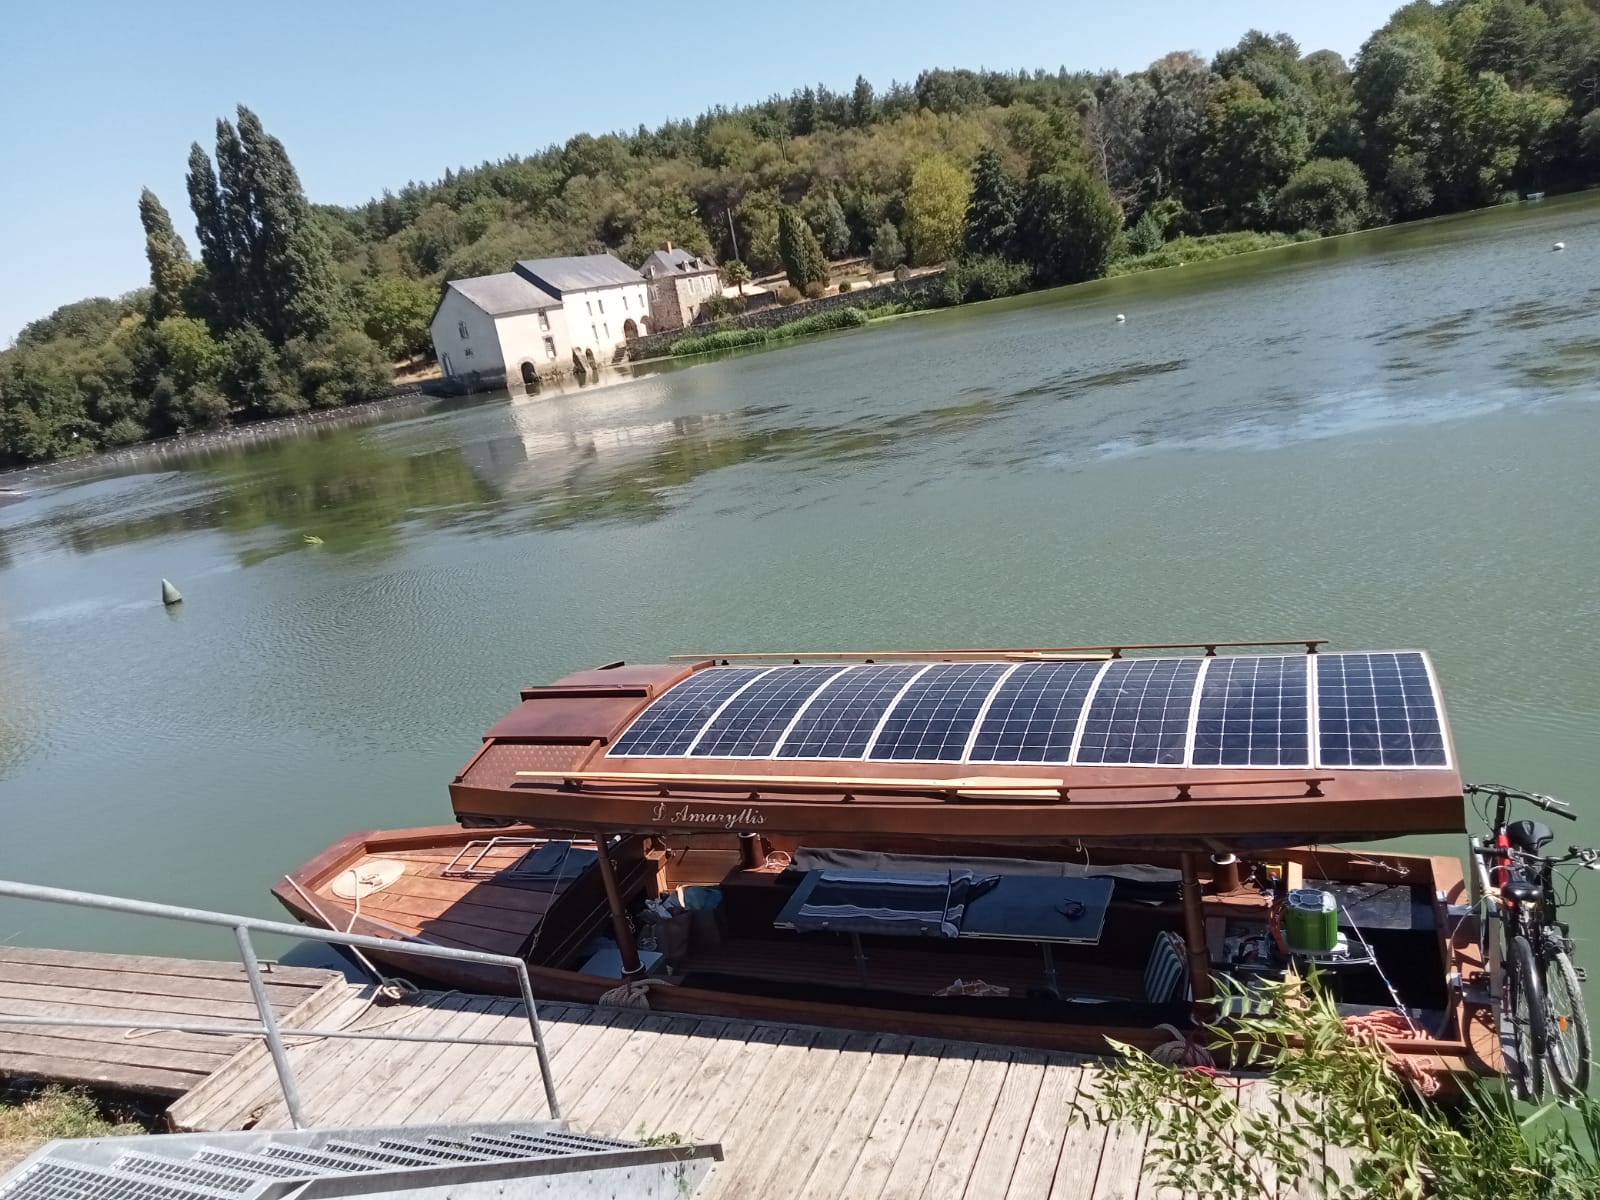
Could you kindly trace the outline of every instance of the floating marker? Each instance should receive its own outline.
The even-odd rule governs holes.
[[[181,603],[183,598],[177,588],[168,580],[164,578],[161,581],[161,595],[163,604],[168,607]]]
[[[1127,320],[1124,314],[1118,313],[1115,317],[1115,323],[1123,323]]]
[[[1552,251],[1562,251],[1566,248],[1564,241],[1559,241],[1553,244]]]

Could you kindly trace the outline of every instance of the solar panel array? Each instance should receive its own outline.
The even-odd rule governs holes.
[[[1414,768],[1450,766],[1441,704],[1425,654],[1407,651],[1302,655],[1172,656],[1077,662],[886,664],[706,668],[677,684],[635,718],[609,751],[611,757],[689,757],[1267,768]]]

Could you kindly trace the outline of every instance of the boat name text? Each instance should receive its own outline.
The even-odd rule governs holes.
[[[675,824],[720,825],[730,829],[766,824],[766,819],[759,809],[747,806],[737,810],[728,810],[712,808],[699,808],[685,804],[669,809],[668,802],[662,801],[655,804],[651,818],[653,822]]]

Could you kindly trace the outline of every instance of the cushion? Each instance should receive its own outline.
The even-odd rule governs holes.
[[[1144,977],[1145,998],[1148,1003],[1163,1004],[1179,999],[1192,1000],[1192,987],[1188,972],[1185,943],[1179,935],[1170,931],[1160,931],[1156,936],[1147,964]]]

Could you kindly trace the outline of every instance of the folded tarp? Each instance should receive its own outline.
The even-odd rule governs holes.
[[[968,902],[998,882],[998,876],[979,876],[968,870],[952,869],[941,873],[825,870],[814,873],[801,885],[774,924],[802,932],[836,932],[958,938]]]
[[[1152,901],[1177,900],[1181,883],[1181,870],[1145,864],[1095,864],[993,857],[917,855],[827,847],[800,847],[793,852],[791,869],[802,872],[830,870],[936,873],[942,874],[955,860],[975,874],[1034,875],[1057,877],[1103,877],[1117,880],[1119,898]]]

